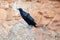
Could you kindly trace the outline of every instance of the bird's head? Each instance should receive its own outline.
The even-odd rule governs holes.
[[[22,11],[23,9],[22,8],[18,8],[17,10]]]

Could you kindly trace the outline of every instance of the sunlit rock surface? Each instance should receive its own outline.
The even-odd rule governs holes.
[[[52,0],[0,0],[0,40],[60,40],[60,1],[56,0],[58,1],[54,0],[56,1]],[[18,10],[17,9],[17,8],[21,8],[25,11],[29,13],[34,19],[38,26],[37,28],[32,27],[31,29],[31,25],[30,27],[22,18]]]
[[[27,24],[22,24],[25,23],[24,21],[20,23],[18,23],[13,27],[12,28],[9,33],[8,36],[8,40],[35,40],[34,35],[31,31],[33,30],[29,30],[29,29]]]

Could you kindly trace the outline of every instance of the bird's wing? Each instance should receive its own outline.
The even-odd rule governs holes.
[[[28,18],[33,21],[35,20],[30,16],[30,15],[28,12],[27,18]]]

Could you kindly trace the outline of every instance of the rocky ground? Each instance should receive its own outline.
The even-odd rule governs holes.
[[[0,0],[0,40],[60,40],[60,10],[59,12],[60,8],[60,1],[58,0]],[[18,10],[16,9],[18,8],[23,8],[23,10],[29,13],[34,19],[38,26],[37,28],[31,27],[33,28],[29,28],[32,26],[30,26],[24,21],[20,15]]]

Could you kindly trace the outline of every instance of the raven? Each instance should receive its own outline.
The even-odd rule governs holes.
[[[32,26],[37,27],[35,21],[34,23],[34,19],[30,16],[30,14],[26,12],[21,8],[18,9],[22,17],[27,23],[27,24]]]

